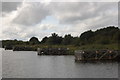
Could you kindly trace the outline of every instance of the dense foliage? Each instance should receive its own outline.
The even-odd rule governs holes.
[[[28,41],[21,41],[14,39],[16,40],[2,40],[2,45],[3,47],[8,46],[23,45],[68,45],[81,46],[88,45],[99,44],[103,45],[110,44],[118,44],[120,40],[120,29],[118,27],[110,26],[105,28],[104,28],[96,30],[96,31],[89,30],[83,33],[78,37],[74,37],[70,35],[72,34],[66,34],[63,38],[62,36],[58,36],[58,34],[54,33],[52,33],[52,35],[48,37],[44,37],[40,42],[39,39],[36,37],[29,38],[31,39]]]
[[[63,37],[59,36],[55,33],[51,34],[53,35],[49,37],[44,37],[41,42],[41,44],[54,44],[52,45],[56,44],[71,45],[77,45],[75,46],[79,45],[78,46],[82,45],[95,44],[109,44],[118,43],[119,40],[120,42],[120,29],[118,27],[110,26],[110,27],[99,29],[95,31],[90,30],[85,32],[80,35],[80,37],[75,37],[71,36],[71,34],[66,35],[62,38]]]
[[[80,42],[84,44],[97,44],[95,43],[100,44],[107,44],[118,43],[119,40],[120,42],[120,29],[118,27],[110,26],[110,27],[99,29],[95,31],[94,32],[90,30],[91,31],[87,31],[81,34],[80,38]]]
[[[39,42],[38,38],[34,37],[32,37],[31,39],[30,37],[29,43],[33,45],[38,44],[39,44]]]

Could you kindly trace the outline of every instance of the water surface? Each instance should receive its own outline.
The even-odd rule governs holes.
[[[30,51],[7,51],[3,50],[2,55],[2,77],[7,78],[118,78],[118,63],[100,63],[102,62],[94,63],[76,63],[74,60],[74,56],[38,56],[36,52]]]

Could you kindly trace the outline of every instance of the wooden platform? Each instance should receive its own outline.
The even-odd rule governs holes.
[[[69,51],[69,49],[67,48],[38,48],[37,50],[37,54],[40,55],[68,55]]]
[[[94,51],[96,50],[91,51],[93,50],[89,51],[77,50],[75,52],[75,61],[93,61],[98,60],[96,61],[101,60],[115,60],[119,61],[120,59],[120,51],[118,50],[98,50]]]

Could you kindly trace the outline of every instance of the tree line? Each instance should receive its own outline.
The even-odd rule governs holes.
[[[2,45],[3,47],[6,46],[22,45],[38,45],[42,44],[45,45],[43,44],[48,45],[70,45],[79,46],[91,44],[108,44],[119,43],[120,39],[120,29],[117,27],[113,26],[109,26],[109,27],[99,29],[95,31],[90,30],[86,31],[79,36],[75,37],[74,38],[71,34],[67,34],[63,37],[58,35],[59,34],[54,33],[50,34],[52,35],[48,37],[46,35],[40,42],[39,39],[36,37],[29,38],[31,39],[29,41],[25,41],[15,40],[17,39],[13,40],[2,40]]]

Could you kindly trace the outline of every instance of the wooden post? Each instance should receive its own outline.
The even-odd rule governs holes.
[[[107,53],[108,55],[108,52],[105,52],[104,54],[100,56],[99,60],[103,58]]]
[[[41,55],[41,49],[39,48],[37,48],[37,51],[38,55]]]
[[[111,55],[112,51],[109,50],[109,59],[111,59]]]
[[[95,59],[98,59],[98,55],[97,57],[98,51],[96,51],[96,55]]]

